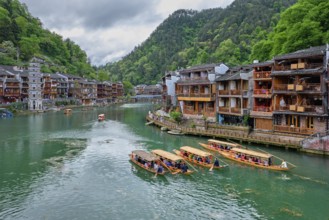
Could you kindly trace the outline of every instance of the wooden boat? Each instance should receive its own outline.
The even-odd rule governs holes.
[[[188,146],[184,146],[179,149],[181,150],[174,150],[174,152],[178,155],[182,157],[186,160],[198,165],[209,168],[218,169],[226,167],[224,166],[214,166],[214,160],[212,154],[201,150],[199,149]],[[195,158],[197,158],[202,158],[199,160]]]
[[[281,164],[281,165],[272,164],[274,160],[273,155],[252,150],[250,150],[239,148],[233,148],[228,152],[223,152],[221,153],[225,158],[245,164],[260,168],[272,170],[283,171],[287,171],[292,169],[288,167],[286,161],[282,162],[286,165]]]
[[[193,171],[189,169],[185,172],[182,172],[182,170],[175,167],[174,165],[180,163],[184,162],[184,159],[181,157],[177,155],[160,149],[156,149],[151,151],[153,154],[159,157],[160,157],[160,160],[163,166],[167,168],[172,174],[182,173],[188,175],[193,173]],[[161,158],[164,159],[170,162],[174,166],[169,166],[165,164],[165,162],[161,160]]]
[[[105,120],[105,114],[99,114],[98,117],[98,121],[102,121]]]
[[[72,109],[64,109],[64,114],[71,114],[72,113]]]
[[[286,171],[290,169],[286,164],[282,165],[277,165],[273,164],[274,159],[273,155],[252,150],[248,149],[243,149],[241,145],[233,143],[209,139],[208,144],[198,143],[203,147],[209,150],[217,152],[226,158],[237,162],[249,165],[260,168],[274,170],[282,171]]]
[[[181,131],[177,130],[169,130],[171,131],[167,131],[167,133],[175,135],[183,135],[183,133]]]
[[[200,143],[198,144],[205,148],[209,150],[217,152],[221,154],[223,152],[228,152],[233,148],[237,148],[242,147],[241,145],[233,143],[222,141],[211,139],[209,139],[207,144],[203,143]]]
[[[152,169],[152,164],[156,164],[154,163],[160,164],[160,159],[154,155],[148,152],[141,150],[134,150],[130,155],[129,153],[130,161],[131,161],[140,167],[150,172],[154,173],[158,175],[164,175],[165,173],[165,171],[163,169],[160,173],[160,171],[153,168]],[[148,164],[146,167],[145,164]]]

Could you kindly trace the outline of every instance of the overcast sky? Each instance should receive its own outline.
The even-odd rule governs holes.
[[[26,4],[33,16],[41,19],[44,27],[61,35],[65,38],[69,38],[79,45],[87,54],[93,64],[98,65],[117,60],[132,51],[134,47],[145,41],[155,28],[165,20],[170,14],[179,9],[191,9],[200,10],[209,8],[224,7],[230,4],[234,0],[19,0]]]

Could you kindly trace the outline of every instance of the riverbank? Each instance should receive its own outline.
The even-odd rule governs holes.
[[[302,141],[306,138],[297,136],[291,136],[275,134],[270,132],[261,132],[253,131],[249,132],[249,129],[227,126],[208,127],[208,128],[203,127],[193,128],[184,126],[168,120],[164,117],[153,117],[153,115],[148,115],[145,119],[149,122],[153,122],[153,124],[159,127],[165,127],[171,130],[178,130],[187,135],[202,136],[213,138],[217,138],[224,139],[241,143],[251,143],[260,144],[266,146],[272,146],[281,147],[287,149],[291,149],[302,152],[307,153],[326,155],[329,156],[329,152],[315,150],[305,149],[302,146]]]

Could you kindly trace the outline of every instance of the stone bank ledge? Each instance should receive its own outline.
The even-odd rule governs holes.
[[[242,142],[255,143],[264,145],[269,146],[269,145],[293,149],[300,150],[302,149],[301,141],[304,139],[300,137],[292,137],[283,135],[279,135],[270,133],[265,133],[254,131],[249,133],[248,131],[233,129],[228,128],[224,127],[218,129],[214,128],[203,129],[199,128],[190,128],[182,126],[170,121],[166,120],[165,121],[165,117],[160,117],[152,118],[148,116],[146,118],[147,121],[152,122],[156,125],[160,127],[166,127],[169,129],[173,129],[178,130],[185,134],[190,135],[202,136],[214,138],[228,139],[237,141],[241,143]]]

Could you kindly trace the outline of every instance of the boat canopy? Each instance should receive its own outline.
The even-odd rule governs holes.
[[[168,159],[172,161],[178,161],[183,159],[183,158],[175,154],[159,149],[155,149],[157,150],[152,150],[152,154],[153,153],[161,157]]]
[[[231,143],[223,141],[216,140],[212,139],[210,139],[209,138],[208,143],[211,143],[220,144],[233,147],[239,147],[240,145],[239,144]]]
[[[141,150],[136,150],[132,151],[132,153],[146,160],[152,162],[150,161],[154,161],[158,160],[158,158],[152,154],[148,152]]]
[[[211,154],[207,152],[201,150],[188,146],[184,146],[180,148],[180,149],[191,153],[197,155],[204,157],[205,157],[211,156]]]
[[[251,156],[260,157],[260,158],[264,158],[268,159],[268,158],[272,157],[272,155],[259,152],[251,150],[249,150],[238,148],[232,148],[231,151],[232,151],[244,154]]]

